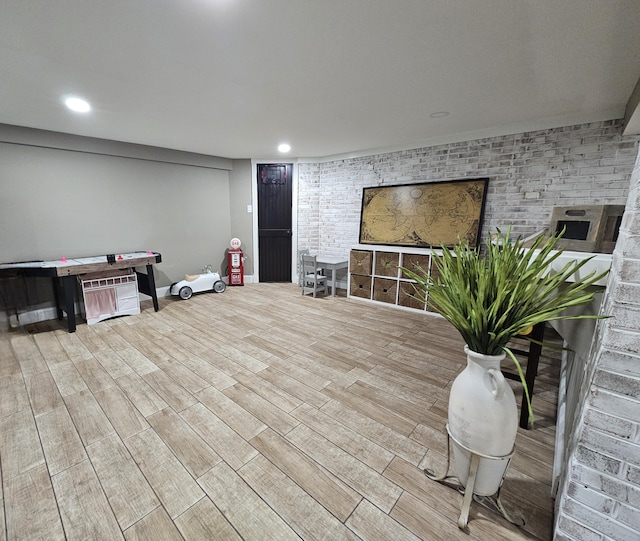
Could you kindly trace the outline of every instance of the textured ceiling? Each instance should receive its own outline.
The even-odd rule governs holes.
[[[292,145],[291,157],[318,157],[357,154],[367,150],[400,148],[605,119],[621,117],[640,75],[640,1],[632,0],[138,0],[36,2],[29,0],[6,0],[0,12],[0,123],[45,129],[234,158],[276,158],[276,145],[284,140]],[[62,105],[61,96],[78,93],[90,101],[94,110],[88,115],[71,114]],[[445,118],[431,118],[432,113],[449,111]]]

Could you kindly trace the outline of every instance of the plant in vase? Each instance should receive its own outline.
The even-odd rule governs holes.
[[[589,259],[569,262],[558,271],[551,270],[563,251],[556,247],[562,233],[546,238],[539,236],[529,250],[525,249],[520,239],[511,240],[509,228],[504,235],[499,229],[496,235],[487,237],[485,253],[462,242],[451,249],[445,248],[432,254],[433,276],[424,268],[402,269],[415,283],[415,295],[450,322],[464,339],[467,365],[454,381],[450,393],[448,415],[449,432],[454,442],[454,454],[458,479],[465,486],[471,452],[488,457],[507,457],[512,453],[518,426],[517,404],[512,389],[505,381],[500,369],[500,362],[508,355],[515,364],[526,394],[529,418],[533,419],[529,394],[520,364],[508,345],[515,336],[526,334],[538,323],[562,319],[598,318],[598,315],[573,315],[565,310],[591,301],[596,292],[590,287],[608,273],[594,274],[580,278],[576,273]],[[508,461],[481,459],[474,487],[475,494],[492,495],[498,491]]]

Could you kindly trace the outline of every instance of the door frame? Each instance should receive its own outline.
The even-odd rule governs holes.
[[[252,204],[253,214],[252,220],[253,242],[253,281],[257,283],[260,282],[259,271],[259,240],[258,217],[258,189],[257,166],[264,164],[274,164],[281,163],[292,164],[292,233],[291,240],[292,244],[291,270],[292,283],[297,283],[297,263],[298,225],[298,163],[296,159],[285,159],[280,157],[272,159],[251,159]]]

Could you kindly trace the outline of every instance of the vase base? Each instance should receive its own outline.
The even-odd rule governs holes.
[[[514,453],[501,457],[492,457],[475,453],[469,449],[471,456],[466,484],[462,483],[457,476],[449,475],[451,459],[451,440],[458,444],[450,433],[447,425],[448,436],[447,441],[447,462],[445,474],[439,477],[432,469],[424,469],[425,475],[432,480],[459,491],[464,496],[460,516],[458,520],[458,528],[468,532],[469,513],[472,500],[482,505],[486,508],[498,513],[511,523],[517,526],[524,526],[525,522],[522,517],[513,515],[506,510],[500,498],[501,485],[493,495],[478,495],[473,492],[481,458],[492,460],[509,460]]]

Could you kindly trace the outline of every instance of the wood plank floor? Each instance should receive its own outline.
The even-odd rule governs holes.
[[[534,398],[535,430],[518,432],[517,451],[503,487],[503,501],[510,510],[520,510],[527,523],[520,529],[474,502],[467,535],[456,527],[463,495],[424,477],[425,466],[442,472],[446,459],[446,410],[450,384],[465,364],[460,337],[442,318],[342,298],[303,298],[298,287],[288,284],[254,284],[196,296],[189,300],[161,299],[158,313],[145,301],[141,315],[117,318],[89,326],[81,322],[73,335],[66,332],[61,322],[48,322],[0,335],[0,541],[69,540],[285,540],[289,539],[436,540],[551,540],[553,504],[550,496],[558,370],[557,354],[544,349]]]

